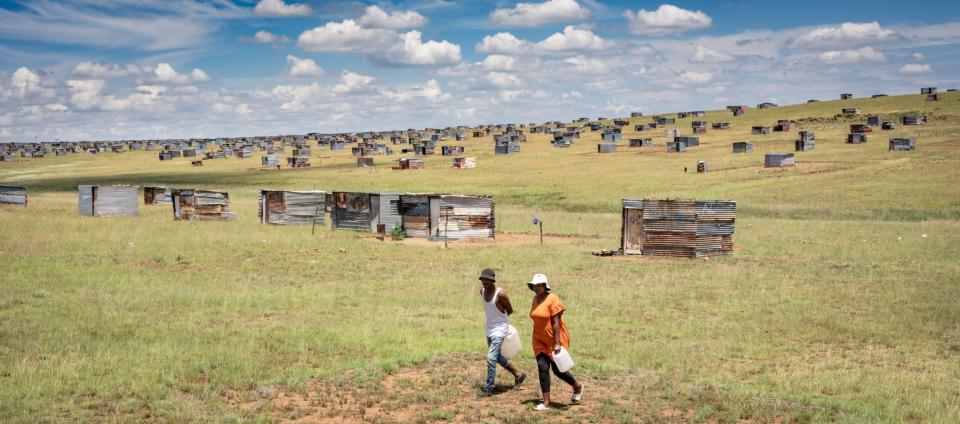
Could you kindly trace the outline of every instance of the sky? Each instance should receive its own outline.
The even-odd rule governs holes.
[[[658,2],[601,0],[491,1],[414,0],[402,1],[224,0],[0,0],[0,141],[102,140],[219,137],[364,131],[502,123],[524,123],[717,108],[732,104],[799,103],[811,99],[837,99],[841,91],[859,95],[919,93],[919,87],[960,88],[960,1],[829,1],[782,2],[735,0]]]

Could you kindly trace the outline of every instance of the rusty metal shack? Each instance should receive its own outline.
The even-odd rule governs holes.
[[[661,256],[693,258],[698,257],[731,254],[733,250],[733,238],[735,223],[736,201],[661,200],[647,199],[632,200],[623,199],[622,207],[621,254],[628,255]]]
[[[230,201],[228,193],[215,191],[188,189],[171,189],[171,194],[174,217],[177,220],[232,220],[236,218],[235,213],[229,211],[229,207]]]
[[[326,211],[326,191],[289,191],[261,189],[259,194],[258,215],[262,224],[287,225],[308,224],[323,224]]]
[[[162,203],[172,203],[171,192],[169,188],[161,186],[144,186],[144,205],[156,205]]]

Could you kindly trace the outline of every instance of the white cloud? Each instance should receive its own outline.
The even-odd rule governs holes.
[[[282,17],[305,16],[312,14],[312,9],[309,5],[303,4],[287,4],[282,0],[260,0],[254,8],[254,13],[263,16]]]
[[[238,114],[243,116],[248,115],[252,112],[251,109],[248,104],[244,103],[236,106],[234,110],[234,112]]]
[[[821,61],[828,63],[855,63],[872,61],[873,62],[879,62],[888,60],[886,56],[870,47],[864,47],[859,49],[843,50],[833,50],[820,53],[818,56]]]
[[[294,112],[303,110],[305,103],[312,98],[323,93],[328,89],[315,82],[308,85],[276,85],[271,92],[276,99],[281,101],[280,109],[286,111],[292,111]]]
[[[211,79],[203,70],[196,68],[189,74],[179,74],[170,64],[161,62],[153,70],[153,80],[159,83],[179,85],[186,85],[198,82],[205,82]]]
[[[114,64],[106,64],[87,62],[81,62],[74,67],[70,74],[74,78],[101,79],[121,78],[131,76],[138,76],[151,71],[150,67],[140,67],[131,64],[124,67]]]
[[[340,94],[353,93],[369,92],[372,87],[372,85],[375,81],[375,77],[361,74],[350,71],[343,71],[341,75],[340,83],[334,86],[333,91]]]
[[[554,53],[601,50],[612,44],[598,36],[591,31],[573,26],[566,26],[562,33],[555,33],[544,40],[535,44],[535,50],[539,52]]]
[[[55,103],[53,104],[49,104],[45,105],[46,108],[51,111],[56,112],[65,112],[69,110],[67,106],[66,106],[61,103]]]
[[[21,99],[33,96],[51,97],[55,94],[54,90],[43,87],[40,76],[26,67],[19,67],[10,78],[10,94],[14,97]]]
[[[921,53],[919,52],[917,52],[912,55],[912,58],[918,61],[920,61],[924,60],[925,56]]]
[[[697,45],[694,54],[691,59],[691,61],[701,63],[721,63],[734,61],[734,59],[731,55],[723,52],[711,49],[702,45]]]
[[[882,28],[877,21],[867,23],[844,23],[838,26],[820,27],[812,30],[798,37],[793,43],[793,47],[833,47],[853,45],[887,40],[900,36],[897,32],[893,30]]]
[[[657,9],[653,11],[642,9],[634,13],[628,10],[624,14],[629,24],[629,30],[632,34],[657,36],[681,34],[688,31],[710,27],[713,19],[701,11],[691,11],[667,4],[663,4]]]
[[[514,8],[497,8],[490,15],[490,21],[495,24],[500,25],[526,27],[539,26],[544,24],[566,22],[583,19],[590,17],[590,12],[574,0],[549,0],[542,3],[518,3]]]
[[[591,58],[581,55],[577,56],[564,59],[564,63],[571,65],[576,72],[583,74],[602,74],[607,72],[608,68],[604,62],[595,58]]]
[[[516,37],[512,34],[507,32],[501,32],[490,36],[484,36],[481,42],[477,44],[476,49],[479,52],[489,54],[520,54],[528,48],[529,43]]]
[[[580,100],[584,99],[584,97],[582,93],[578,91],[574,90],[572,90],[562,95],[563,98],[570,98]]]
[[[933,72],[933,71],[929,64],[905,64],[900,68],[898,72],[902,74],[918,74],[929,73]]]
[[[353,19],[347,19],[341,22],[328,22],[322,26],[313,28],[300,34],[297,44],[302,50],[320,52],[326,51],[339,52],[369,52],[380,51],[386,46],[393,46],[396,42],[396,33],[390,30],[365,28],[359,25]]]
[[[293,77],[319,77],[324,75],[324,71],[314,60],[307,58],[300,58],[289,54],[286,59],[290,66],[287,70],[287,74]]]
[[[522,83],[520,79],[514,75],[501,72],[489,72],[484,77],[485,81],[494,87],[501,88],[517,88],[522,86]]]
[[[401,42],[386,52],[386,59],[390,62],[395,64],[416,65],[451,65],[460,62],[461,58],[460,46],[446,41],[432,41],[422,42],[420,32],[415,30],[400,35]]]
[[[66,84],[72,90],[71,102],[74,107],[80,110],[86,110],[96,108],[100,103],[100,94],[105,86],[105,80],[67,80]]]
[[[424,16],[414,11],[399,12],[399,11],[388,13],[376,5],[372,5],[367,7],[364,13],[359,19],[359,25],[369,28],[401,29],[418,28],[426,24],[427,20]]]
[[[253,41],[261,43],[270,44],[276,44],[289,42],[290,40],[288,37],[281,35],[274,34],[264,30],[261,30],[256,33],[253,38]]]
[[[714,86],[712,87],[700,87],[695,90],[696,93],[701,94],[710,95],[714,95],[722,93],[726,91],[726,86]]]
[[[478,65],[485,70],[492,71],[512,71],[515,67],[516,59],[511,56],[494,54],[488,56]]]
[[[435,79],[431,79],[421,86],[415,86],[407,88],[392,90],[384,90],[383,95],[389,99],[398,102],[405,102],[414,100],[420,98],[428,100],[432,102],[436,102],[449,99],[453,96],[449,93],[443,92],[439,84]]]
[[[713,74],[709,72],[704,72],[684,71],[677,79],[680,83],[689,84],[703,84],[708,82],[713,79]]]

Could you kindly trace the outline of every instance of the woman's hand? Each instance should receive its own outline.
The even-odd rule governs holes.
[[[562,348],[562,345],[559,343],[555,343],[554,348],[554,353],[559,353]]]

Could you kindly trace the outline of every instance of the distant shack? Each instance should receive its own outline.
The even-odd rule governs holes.
[[[745,153],[753,151],[753,143],[749,142],[734,142],[732,146],[733,153]]]
[[[26,187],[7,185],[0,185],[0,206],[18,206],[27,207],[27,191]]]
[[[326,191],[288,191],[260,189],[258,215],[262,224],[285,225],[298,225],[323,224],[326,210]]]
[[[889,151],[914,151],[917,146],[917,142],[915,138],[889,138]]]
[[[78,185],[78,202],[79,214],[85,216],[107,217],[116,216],[137,216],[139,212],[138,207],[138,186],[124,186],[116,185],[112,186]]]
[[[774,168],[791,167],[795,166],[795,158],[794,153],[786,153],[778,152],[776,153],[769,153],[765,155],[764,166],[766,168]]]
[[[236,218],[235,213],[229,211],[230,200],[228,193],[216,191],[188,189],[171,189],[172,204],[174,217],[175,220],[232,220]]]
[[[733,237],[735,226],[736,202],[730,201],[660,200],[647,199],[631,200],[622,200],[621,253],[627,255],[661,256],[689,258],[730,254],[733,252]]]
[[[169,188],[161,186],[144,186],[144,205],[156,205],[162,203],[172,203],[171,192]]]

